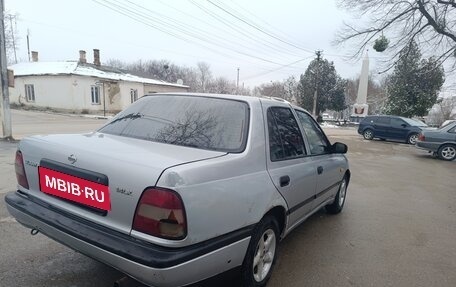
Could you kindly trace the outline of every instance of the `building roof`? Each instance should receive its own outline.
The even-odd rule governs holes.
[[[152,79],[136,76],[120,69],[106,66],[97,66],[93,64],[86,63],[82,63],[75,61],[66,61],[64,62],[28,62],[15,64],[8,67],[10,69],[14,71],[14,76],[27,76],[50,75],[73,75],[93,77],[111,80],[136,82],[140,83],[188,88],[189,86],[166,82],[161,80]]]

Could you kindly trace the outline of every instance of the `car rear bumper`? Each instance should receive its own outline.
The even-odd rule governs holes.
[[[441,143],[428,142],[422,141],[417,140],[416,144],[414,145],[418,148],[431,151],[433,152],[437,152],[441,144]]]
[[[154,286],[180,286],[200,281],[238,266],[242,264],[250,239],[253,227],[247,227],[223,236],[190,246],[177,248],[167,248],[133,238],[126,234],[120,233],[66,213],[48,204],[15,192],[7,195],[5,199],[9,213],[20,223],[27,227],[36,229],[51,238],[75,250],[115,268],[146,284]]]

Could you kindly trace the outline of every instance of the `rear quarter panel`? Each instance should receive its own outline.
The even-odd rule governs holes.
[[[182,245],[194,244],[259,222],[266,212],[275,206],[282,206],[286,209],[286,203],[275,188],[266,170],[265,143],[265,137],[261,107],[259,103],[251,105],[251,114],[247,146],[244,152],[178,166],[166,170],[160,178],[157,185],[177,191],[183,199],[187,217],[188,231],[187,237],[177,244]]]

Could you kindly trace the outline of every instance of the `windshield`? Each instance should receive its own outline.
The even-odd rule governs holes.
[[[439,129],[441,129],[445,128],[449,125],[455,122],[456,122],[456,120],[448,120],[446,121],[441,125]]]
[[[427,125],[423,122],[419,120],[415,119],[405,118],[401,118],[410,125],[413,126],[423,127],[427,127]]]
[[[223,99],[204,97],[165,95],[145,96],[119,114],[109,123],[98,131],[100,132],[110,134],[178,145],[218,151],[235,152],[243,151],[247,134],[248,122],[248,106],[245,102]]]

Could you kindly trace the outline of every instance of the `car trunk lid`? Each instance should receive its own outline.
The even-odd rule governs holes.
[[[21,141],[19,148],[22,152],[29,189],[20,189],[25,192],[73,214],[125,233],[130,232],[136,206],[141,195],[145,188],[155,186],[162,172],[169,167],[225,155],[226,153],[160,143],[100,133],[85,134],[38,136],[30,137]],[[79,203],[75,202],[74,193],[78,194],[84,188],[91,189],[92,202],[101,202],[102,198],[104,205],[96,206],[78,199]],[[72,184],[79,184],[78,192],[71,188]],[[62,180],[61,185],[59,190],[59,180]],[[91,199],[85,192],[86,199]],[[96,189],[98,193],[92,191]]]

